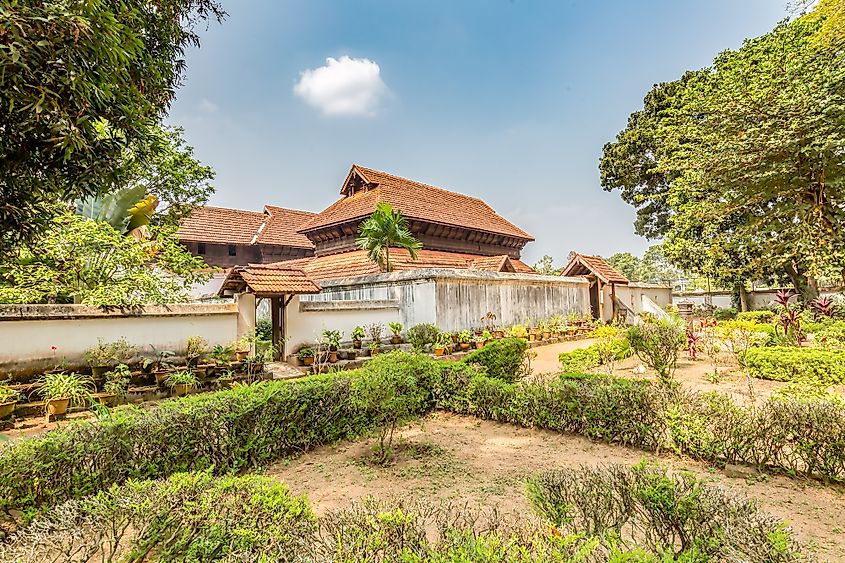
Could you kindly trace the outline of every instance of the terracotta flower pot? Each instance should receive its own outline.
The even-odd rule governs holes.
[[[443,356],[445,352],[445,348],[441,347],[435,347],[434,350],[435,356]]]
[[[97,398],[101,403],[111,407],[116,406],[118,403],[117,394],[109,394],[107,395],[101,395]]]
[[[362,341],[360,340],[353,340],[352,342],[354,350],[355,349],[361,349],[362,345]]]
[[[547,331],[543,332],[543,339],[546,340],[550,338],[551,336],[551,332]]]
[[[475,341],[476,349],[480,349],[484,347],[485,343],[485,341],[477,341],[476,343]]]
[[[460,343],[461,350],[468,350],[470,347],[470,343],[465,342],[461,342],[463,343]]]
[[[529,341],[535,341],[536,339],[536,335],[532,333],[533,334],[529,334]]]
[[[105,375],[112,367],[108,366],[100,365],[102,366],[91,366],[92,376],[93,378],[98,379],[103,378]]]
[[[170,371],[158,371],[156,372],[155,373],[155,377],[157,385],[162,385],[170,375]]]
[[[337,363],[338,359],[338,355],[337,351],[333,350],[329,352],[329,356],[328,359],[329,363]]]
[[[249,353],[249,351],[237,351],[236,354],[236,360],[240,362],[244,360],[248,357]]]
[[[47,401],[46,406],[47,413],[54,416],[57,415],[62,415],[66,413],[69,407],[70,399],[68,398],[61,398],[57,399],[54,399]]]
[[[370,351],[370,355],[373,356],[380,354],[381,350],[377,348],[375,349],[371,349]]]
[[[309,366],[313,365],[314,361],[314,357],[313,356],[310,356],[306,357],[301,360],[303,365],[305,366]]]
[[[397,345],[402,343],[402,339],[401,336],[392,336],[391,339],[391,343]]]
[[[10,416],[14,412],[17,401],[13,401],[0,404],[0,419],[4,419]]]
[[[172,394],[177,397],[186,396],[190,390],[191,386],[187,384],[177,384],[172,387]]]
[[[498,339],[500,339],[504,338],[504,331],[495,331],[494,333],[494,337]]]

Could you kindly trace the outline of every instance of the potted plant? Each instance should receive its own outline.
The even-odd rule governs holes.
[[[0,420],[4,419],[11,415],[14,412],[16,404],[20,397],[19,392],[6,385],[0,385]]]
[[[103,387],[105,394],[100,396],[101,401],[110,406],[123,402],[127,399],[129,383],[131,376],[131,372],[129,368],[126,364],[119,364],[114,370],[106,373],[106,381]]]
[[[38,392],[45,401],[46,412],[50,415],[62,415],[66,413],[69,406],[85,406],[91,402],[91,394],[96,388],[92,379],[73,372],[69,373],[61,373],[46,374],[39,380],[41,386]]]
[[[402,339],[401,334],[404,327],[401,323],[397,322],[389,322],[388,326],[392,332],[391,343],[397,345],[402,343]]]
[[[376,341],[374,341],[369,344],[369,351],[371,356],[373,356],[378,355],[381,351],[380,346],[381,348],[381,343]]]
[[[329,352],[328,357],[328,361],[335,364],[338,360],[338,350],[342,337],[342,332],[338,330],[324,330],[322,334],[322,339],[324,343],[328,348]]]
[[[518,324],[512,326],[510,330],[510,336],[514,338],[520,338],[525,339],[529,337],[528,332],[524,325]]]
[[[249,354],[256,340],[256,336],[253,334],[246,334],[236,341],[235,348],[236,360],[240,362],[244,360]]]
[[[374,323],[367,326],[367,331],[373,343],[377,343],[379,350],[382,342],[381,338],[384,327],[381,323]]]
[[[98,337],[98,344],[84,352],[84,358],[91,368],[93,378],[102,378],[111,368],[114,358],[111,345]]]
[[[200,359],[208,353],[208,342],[200,336],[191,336],[186,340],[185,355],[188,367],[194,367],[199,364]]]
[[[449,334],[452,341],[454,344],[458,344],[459,342],[459,333],[457,332],[453,332]]]
[[[477,349],[482,348],[492,337],[491,333],[484,329],[480,335],[476,335],[473,339]]]
[[[495,339],[501,339],[505,337],[505,331],[503,327],[495,327],[494,332],[493,330],[493,335]]]
[[[218,376],[217,381],[217,385],[220,387],[230,387],[234,381],[235,377],[235,372],[229,369],[226,369]]]
[[[463,330],[458,333],[458,342],[462,351],[466,351],[470,348],[470,344],[473,337],[473,333],[469,330]]]
[[[173,373],[167,378],[167,384],[171,389],[172,394],[178,397],[186,396],[189,392],[189,391],[196,388],[199,382],[195,374],[189,370],[181,370]]]
[[[228,345],[224,346],[219,344],[213,347],[208,357],[218,366],[224,367],[229,365],[233,358],[235,352],[233,345]]]
[[[356,326],[351,333],[353,348],[357,349],[361,349],[363,340],[365,337],[365,332],[362,326]]]
[[[296,355],[301,364],[305,366],[309,366],[313,365],[315,353],[313,348],[306,345],[301,347],[298,351]]]
[[[435,356],[443,356],[447,348],[451,343],[451,336],[447,333],[440,333],[437,337],[434,347]]]

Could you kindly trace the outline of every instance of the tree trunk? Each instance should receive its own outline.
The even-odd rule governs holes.
[[[800,295],[804,304],[808,304],[819,297],[818,284],[816,278],[806,275],[798,268],[793,264],[788,264],[784,269],[792,282],[795,289]]]
[[[738,286],[739,297],[740,303],[740,310],[743,312],[749,311],[749,305],[748,294],[744,282]]]

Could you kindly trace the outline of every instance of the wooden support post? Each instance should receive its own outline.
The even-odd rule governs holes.
[[[271,337],[275,360],[279,360],[280,350],[281,350],[280,341],[281,343],[280,316],[281,311],[280,302],[280,297],[276,296],[270,297],[271,323]]]
[[[287,338],[286,329],[286,313],[287,307],[295,296],[293,295],[288,295],[287,298],[282,298],[281,302],[280,319],[280,336],[281,342],[280,351],[281,359],[284,360],[286,352],[286,342]]]
[[[612,316],[611,320],[614,321],[616,320],[617,312],[616,294],[615,287],[615,283],[611,283],[611,289],[612,311]]]

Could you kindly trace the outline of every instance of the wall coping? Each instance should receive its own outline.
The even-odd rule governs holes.
[[[400,304],[399,300],[333,300],[331,301],[299,301],[299,308],[300,312],[325,312],[343,310],[367,310],[390,309],[400,309]]]
[[[650,289],[672,289],[672,286],[667,284],[652,283],[642,282],[629,282],[628,286],[633,288]]]
[[[433,281],[442,280],[456,280],[479,281],[513,283],[530,282],[534,285],[590,285],[586,279],[579,277],[554,276],[533,274],[489,272],[476,270],[441,268],[426,268],[364,275],[347,278],[328,280],[318,280],[318,284],[325,290],[351,286],[380,285],[392,283]]]
[[[104,308],[81,305],[62,304],[58,305],[41,304],[35,305],[20,305],[0,304],[0,321],[66,320],[98,318],[155,317],[228,315],[237,314],[237,305],[233,303],[207,303],[197,304],[147,305],[129,308],[124,307]]]

